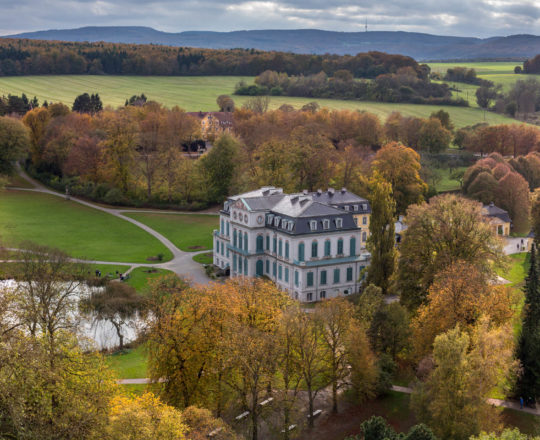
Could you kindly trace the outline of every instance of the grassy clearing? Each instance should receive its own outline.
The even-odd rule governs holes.
[[[19,191],[1,191],[0,196],[0,238],[4,246],[16,247],[26,240],[61,249],[74,257],[104,261],[144,263],[148,257],[165,254],[165,262],[173,257],[170,251],[149,234],[128,222],[103,212],[51,195]]]
[[[33,188],[34,186],[29,182],[25,179],[19,175],[15,175],[11,176],[7,185],[8,189],[9,187],[28,188]]]
[[[465,171],[468,167],[459,167],[451,171],[449,168],[444,169],[440,168],[434,168],[432,171],[438,176],[439,180],[435,185],[437,192],[442,192],[460,190],[461,186],[460,182],[451,178],[451,174],[455,171]]]
[[[508,257],[510,263],[509,267],[506,271],[498,273],[498,275],[508,280],[512,283],[512,286],[520,287],[523,284],[528,272],[530,263],[529,262],[529,253],[510,254]]]
[[[213,262],[213,253],[209,252],[210,253],[204,253],[198,254],[193,256],[193,260],[201,264],[212,264]]]
[[[58,76],[38,76],[0,77],[0,94],[18,94],[25,93],[29,96],[37,96],[39,100],[59,101],[71,106],[76,96],[84,92],[99,93],[105,105],[115,107],[124,105],[125,99],[135,94],[145,93],[151,99],[162,103],[168,107],[177,105],[188,111],[217,111],[216,98],[221,94],[232,94],[236,83],[241,80],[252,82],[253,77],[217,76],[197,77],[125,76],[60,75]],[[392,112],[398,111],[408,116],[427,117],[433,112],[441,108],[450,113],[453,122],[458,128],[484,121],[483,112],[477,108],[465,108],[449,106],[439,106],[366,102],[329,99],[319,99],[284,97],[271,97],[270,108],[277,108],[286,102],[298,108],[309,102],[316,101],[323,107],[338,109],[361,110],[371,112],[384,119]],[[493,124],[512,122],[514,120],[504,116],[495,114],[486,114],[486,121]],[[236,105],[240,106],[251,98],[243,96],[234,96]]]
[[[192,251],[212,249],[213,245],[212,231],[218,228],[219,215],[195,214],[149,213],[148,213],[128,213],[124,214],[149,226],[163,235],[173,242],[177,247],[184,251]]]
[[[105,359],[109,367],[114,370],[118,378],[122,379],[147,378],[147,356],[144,345],[139,345],[138,347],[131,349],[127,349],[120,353],[111,354],[106,356]]]
[[[172,273],[171,271],[163,269],[156,269],[149,267],[138,267],[129,273],[129,278],[127,281],[127,283],[136,289],[139,293],[143,293],[147,290],[149,282],[154,279],[164,275]]]

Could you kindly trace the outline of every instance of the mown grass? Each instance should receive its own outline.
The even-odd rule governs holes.
[[[150,213],[135,213],[132,212],[124,214],[147,225],[160,233],[170,240],[179,248],[184,251],[192,251],[212,249],[213,245],[213,241],[212,234],[213,230],[218,228],[219,216],[215,215],[197,214]]]
[[[129,273],[129,277],[127,281],[128,284],[135,288],[138,292],[143,294],[147,291],[150,281],[157,278],[167,274],[171,274],[172,272],[168,270],[148,267],[138,267],[133,270]]]
[[[528,272],[530,264],[529,259],[529,253],[520,253],[516,254],[508,255],[509,262],[509,266],[507,270],[503,271],[499,271],[498,275],[510,281],[512,286],[521,287],[522,283],[523,284]]]
[[[0,240],[5,247],[18,247],[23,242],[28,241],[61,249],[73,257],[103,261],[144,263],[150,257],[163,253],[166,262],[172,258],[171,252],[155,238],[133,224],[108,214],[56,196],[22,191],[0,191]]]
[[[145,350],[145,346],[142,344],[133,349],[126,349],[122,352],[112,354],[105,357],[106,362],[110,368],[114,371],[119,379],[147,378],[147,355]]]
[[[219,76],[193,77],[129,76],[57,75],[59,76],[36,76],[0,77],[0,94],[18,94],[25,93],[29,96],[37,96],[40,101],[46,100],[55,102],[59,101],[71,106],[76,96],[84,92],[99,93],[105,105],[115,107],[124,105],[125,99],[135,94],[145,93],[149,99],[157,101],[168,107],[177,105],[188,111],[217,111],[216,98],[222,94],[233,94],[235,84],[241,80],[252,83],[253,77]],[[270,108],[277,108],[286,102],[298,108],[309,102],[316,101],[320,106],[332,109],[343,109],[367,111],[375,114],[384,120],[391,112],[398,111],[407,116],[426,117],[441,108],[449,113],[456,127],[462,127],[484,121],[483,112],[478,108],[465,108],[461,107],[367,102],[342,100],[283,97],[271,97]],[[488,113],[485,121],[494,124],[510,122],[514,120],[501,115]],[[251,98],[244,96],[233,96],[236,105],[240,106]]]
[[[435,187],[438,192],[454,191],[461,189],[461,185],[459,181],[452,179],[451,175],[455,171],[463,171],[467,169],[467,167],[459,167],[452,170],[448,168],[444,169],[442,168],[435,168],[431,170],[438,176],[439,180],[436,184]]]
[[[214,253],[210,252],[208,253],[204,253],[198,254],[193,256],[193,260],[201,264],[212,264],[213,262],[213,254]]]

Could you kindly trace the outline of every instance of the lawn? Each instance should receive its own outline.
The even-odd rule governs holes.
[[[195,214],[151,213],[130,213],[124,214],[147,225],[160,233],[170,240],[179,248],[184,251],[192,251],[212,249],[213,245],[213,241],[212,234],[213,230],[218,228],[219,215]]]
[[[214,253],[210,252],[208,253],[204,253],[198,254],[193,256],[193,260],[201,264],[212,264],[213,262],[213,254]]]
[[[105,104],[115,107],[123,105],[126,99],[135,94],[145,93],[151,99],[162,103],[168,107],[177,105],[188,111],[217,111],[216,98],[221,94],[233,94],[235,84],[242,79],[252,83],[253,77],[217,76],[194,77],[124,76],[61,75],[59,76],[34,76],[0,77],[0,95],[27,93],[29,97],[37,96],[39,100],[59,101],[71,106],[76,96],[85,92],[99,94]],[[369,111],[384,119],[392,112],[398,111],[408,116],[427,117],[433,112],[441,108],[450,113],[453,122],[457,128],[484,121],[483,112],[478,108],[467,108],[448,106],[438,106],[351,101],[343,100],[282,97],[271,97],[270,108],[277,108],[283,104],[288,103],[298,108],[309,102],[316,101],[323,107],[334,109],[345,109]],[[488,113],[485,120],[493,124],[515,121],[502,115]],[[241,106],[250,96],[233,96],[237,106]]]
[[[1,191],[0,196],[0,236],[4,246],[16,247],[26,240],[58,248],[74,257],[103,261],[143,263],[150,257],[163,253],[166,261],[172,258],[171,252],[155,238],[133,224],[103,212],[51,195],[19,191]]]
[[[107,363],[110,368],[114,370],[119,379],[147,378],[147,356],[144,345],[139,345],[138,347],[131,349],[127,349],[120,353],[120,352],[109,355],[105,357]]]
[[[509,262],[510,264],[508,270],[499,272],[498,275],[503,277],[511,282],[513,286],[520,286],[524,281],[526,276],[529,269],[529,253],[520,253],[518,254],[513,254],[508,256]]]
[[[129,278],[127,281],[127,283],[136,289],[140,293],[144,293],[148,287],[148,285],[151,280],[167,274],[171,274],[172,272],[168,270],[162,269],[156,269],[149,267],[138,267],[129,273]]]
[[[440,180],[436,183],[435,187],[438,192],[442,192],[460,190],[461,186],[460,182],[451,178],[452,172],[457,171],[465,171],[468,167],[458,167],[458,168],[451,170],[448,168],[444,169],[438,168],[433,169],[433,172],[437,174],[437,175]]]

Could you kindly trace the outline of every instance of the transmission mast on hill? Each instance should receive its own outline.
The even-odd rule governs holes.
[[[368,32],[368,30],[367,17],[365,20],[365,32]]]

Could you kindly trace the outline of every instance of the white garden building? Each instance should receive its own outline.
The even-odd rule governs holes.
[[[370,255],[366,250],[366,243],[369,233],[370,206],[367,200],[349,192],[344,188],[337,191],[331,188],[325,191],[284,194],[281,188],[265,187],[250,192],[229,197],[220,213],[220,229],[214,231],[214,264],[220,268],[229,271],[231,277],[242,276],[256,277],[265,276],[272,280],[281,288],[289,292],[293,298],[306,302],[358,292],[362,283],[364,270],[369,264]]]

